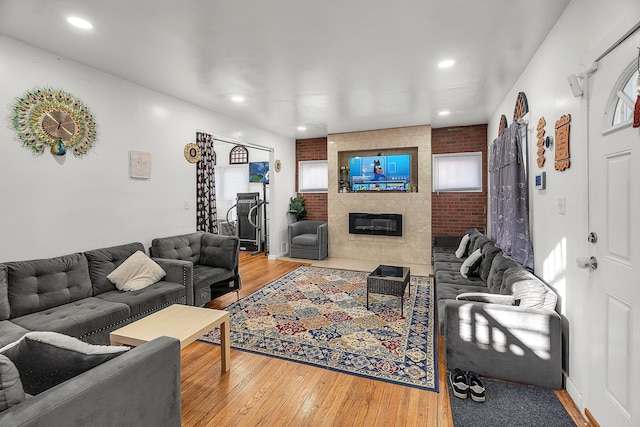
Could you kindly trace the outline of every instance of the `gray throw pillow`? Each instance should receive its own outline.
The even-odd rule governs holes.
[[[30,332],[17,341],[0,349],[0,354],[4,355],[10,359],[18,370],[25,392],[32,395],[36,395],[119,355],[127,351],[130,347],[120,346],[105,346],[88,344],[73,337],[54,332]]]
[[[0,411],[3,411],[25,400],[25,395],[18,371],[16,367],[8,357],[0,355]]]

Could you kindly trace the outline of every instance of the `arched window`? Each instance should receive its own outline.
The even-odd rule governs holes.
[[[609,133],[632,125],[634,107],[638,94],[636,89],[639,73],[636,59],[624,70],[614,88],[612,95],[611,95],[604,126],[604,133]]]

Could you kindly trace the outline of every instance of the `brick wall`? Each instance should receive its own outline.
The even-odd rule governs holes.
[[[481,151],[483,155],[483,191],[479,193],[432,193],[432,236],[443,235],[462,235],[468,227],[474,226],[482,230],[486,230],[487,208],[487,125],[479,125],[432,129],[431,138],[432,154],[439,154],[461,152],[474,152]],[[327,160],[327,138],[296,139],[296,162],[307,160]],[[327,193],[297,193],[306,198],[307,219],[327,221]],[[297,171],[296,173],[296,189],[297,187]]]
[[[327,160],[327,137],[317,138],[296,140],[296,166],[299,161],[320,160]],[[328,221],[327,206],[327,193],[299,193],[296,195],[305,197],[305,204],[307,212],[306,219]],[[296,168],[296,190],[298,187],[297,167]]]
[[[483,231],[486,231],[487,211],[487,125],[475,125],[456,127],[432,129],[432,154],[440,154],[462,152],[482,152],[483,191],[478,193],[432,193],[432,236],[451,235],[456,236],[464,234],[467,228],[474,226]]]

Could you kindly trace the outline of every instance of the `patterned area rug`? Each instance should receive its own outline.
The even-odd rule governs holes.
[[[231,346],[238,349],[313,365],[352,374],[433,391],[437,391],[437,365],[434,332],[434,291],[432,281],[425,277],[412,277],[404,299],[404,317],[401,313],[399,297],[376,294],[369,294],[370,307],[366,308],[366,278],[369,273],[314,267],[302,266],[226,308],[231,314]],[[201,337],[201,341],[219,344],[219,328]]]

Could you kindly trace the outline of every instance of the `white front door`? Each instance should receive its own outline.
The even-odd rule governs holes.
[[[640,129],[631,127],[627,109],[622,104],[617,113],[623,123],[612,127],[615,112],[609,107],[621,98],[620,86],[624,77],[635,71],[640,43],[640,32],[637,31],[598,62],[598,70],[589,80],[589,231],[597,234],[597,242],[591,244],[591,255],[597,259],[597,269],[591,271],[589,285],[589,305],[591,338],[589,387],[586,408],[602,427],[640,426]],[[628,106],[636,97],[634,80],[632,97],[622,101]]]

